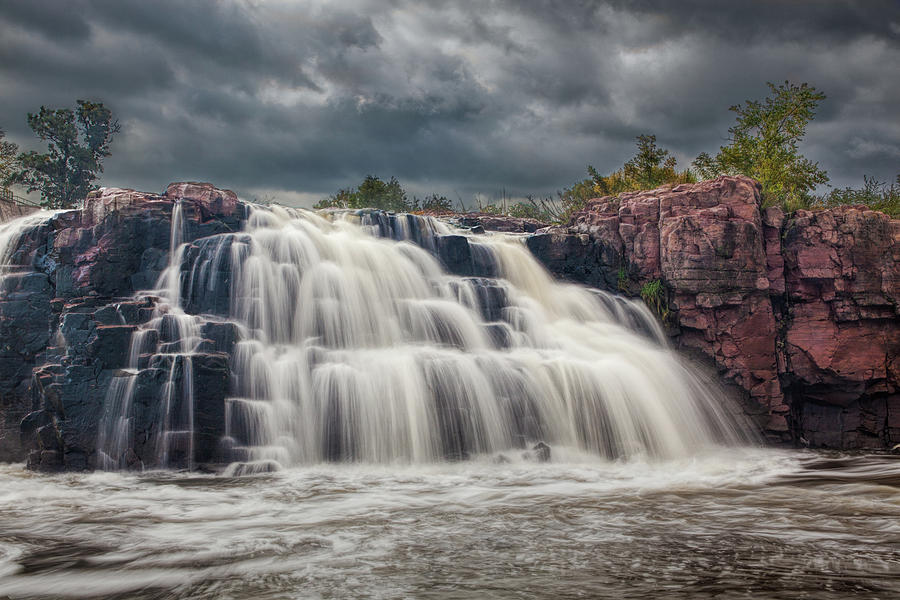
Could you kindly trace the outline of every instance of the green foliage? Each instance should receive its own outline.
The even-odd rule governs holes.
[[[678,171],[676,167],[676,160],[667,150],[657,146],[655,135],[640,135],[636,137],[637,153],[624,164],[622,168],[608,175],[602,175],[590,164],[587,168],[590,178],[580,181],[558,193],[559,201],[562,207],[560,220],[567,220],[572,213],[583,208],[589,199],[607,196],[615,196],[625,192],[654,189],[663,185],[672,185],[697,182],[696,178],[690,170]]]
[[[718,154],[714,157],[702,152],[692,164],[702,178],[707,179],[722,175],[744,174],[761,182],[765,206],[779,205],[788,211],[810,206],[812,199],[811,193],[817,185],[827,183],[828,179],[826,172],[800,154],[799,145],[805,134],[807,124],[814,118],[817,105],[825,99],[825,95],[806,83],[795,85],[787,81],[778,86],[768,83],[771,94],[762,101],[747,101],[742,105],[733,106],[728,109],[737,114],[737,123],[729,129],[730,144],[721,147]]]
[[[539,205],[531,198],[529,202],[518,202],[509,207],[508,215],[513,217],[522,218],[528,218],[540,220],[545,220],[545,216]]]
[[[640,292],[641,297],[645,304],[658,315],[664,323],[669,317],[669,311],[667,293],[665,286],[660,280],[656,279],[643,285]]]
[[[818,197],[815,205],[827,208],[844,205],[865,205],[871,208],[885,213],[894,218],[900,218],[900,174],[898,174],[895,181],[889,185],[885,182],[880,182],[873,177],[864,176],[863,188],[853,188],[849,187],[831,190],[828,194]]]
[[[419,206],[418,199],[414,198],[413,205],[414,208],[419,208],[423,211],[432,212],[453,212],[452,202],[445,196],[433,193],[425,197]]]
[[[617,289],[620,291],[627,292],[630,286],[630,279],[627,274],[625,266],[620,266],[617,275]]]
[[[18,147],[14,142],[5,141],[5,132],[0,128],[0,186],[4,187],[11,183],[20,167],[18,159]]]
[[[76,110],[60,109],[52,110],[42,106],[37,114],[28,114],[27,120],[30,127],[41,140],[48,142],[48,153],[42,154],[33,151],[19,154],[20,170],[11,178],[11,182],[23,184],[29,192],[40,191],[42,205],[49,208],[71,208],[83,201],[89,191],[97,187],[93,184],[102,170],[102,160],[111,154],[109,150],[113,135],[120,131],[118,121],[113,121],[111,111],[98,102],[78,100]]]
[[[494,215],[504,215],[517,218],[530,218],[545,222],[550,222],[556,220],[555,215],[558,210],[557,204],[550,198],[537,198],[528,195],[525,200],[511,203],[504,190],[500,200],[489,204],[484,204],[476,198],[478,212]]]
[[[415,208],[409,201],[406,194],[396,177],[392,177],[387,182],[374,175],[367,175],[362,183],[354,190],[349,188],[343,189],[314,205],[314,209],[333,208],[343,208],[352,209],[371,208],[399,212],[408,212]]]

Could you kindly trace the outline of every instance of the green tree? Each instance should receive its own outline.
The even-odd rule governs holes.
[[[11,183],[20,168],[18,157],[18,147],[15,143],[4,140],[6,133],[0,128],[0,187],[5,187]]]
[[[745,174],[761,182],[765,205],[779,205],[788,210],[809,206],[812,200],[811,193],[817,185],[827,183],[829,177],[817,164],[801,156],[799,145],[805,134],[807,125],[814,117],[817,106],[827,96],[805,83],[798,85],[785,81],[782,85],[767,84],[772,94],[762,101],[747,101],[742,105],[731,106],[729,110],[737,114],[737,123],[729,129],[729,144],[721,147],[715,158],[703,152],[695,160],[693,165],[700,176],[706,179],[721,175]]]
[[[668,182],[675,172],[676,160],[668,151],[656,146],[656,135],[638,135],[637,140],[638,153],[626,163],[623,168],[627,180],[633,181],[639,189],[653,189]]]
[[[20,154],[18,158],[21,168],[13,178],[13,182],[23,184],[30,191],[40,191],[43,205],[49,208],[71,208],[83,201],[89,191],[96,188],[94,182],[102,170],[102,160],[110,155],[112,136],[120,131],[118,121],[113,121],[111,111],[98,102],[78,100],[76,109],[48,109],[42,106],[37,114],[28,114],[27,123],[41,140],[48,142],[48,152],[43,154],[32,151]]]
[[[393,176],[387,182],[374,175],[367,175],[362,183],[355,189],[345,188],[314,205],[314,209],[333,208],[342,208],[351,209],[372,208],[400,212],[407,212],[413,209],[413,205],[409,201],[405,192],[397,179]]]

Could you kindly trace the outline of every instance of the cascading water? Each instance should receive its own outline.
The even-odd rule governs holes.
[[[611,295],[553,281],[516,237],[484,235],[466,239],[478,277],[449,276],[432,253],[444,240],[460,241],[447,226],[430,218],[379,213],[317,213],[279,208],[252,208],[243,231],[183,243],[180,205],[174,208],[170,264],[161,277],[154,317],[132,337],[131,371],[110,388],[100,430],[99,449],[103,468],[121,468],[129,463],[134,386],[130,380],[149,364],[168,369],[154,435],[155,466],[191,466],[194,438],[193,357],[211,342],[202,335],[210,323],[233,323],[239,335],[231,356],[232,392],[225,405],[224,459],[231,461],[287,465],[335,460],[369,462],[424,462],[506,451],[545,441],[557,451],[590,453],[612,458],[683,456],[707,445],[748,441],[749,435],[701,383],[666,347],[662,332],[647,308]]]
[[[22,238],[28,231],[55,215],[59,211],[40,210],[25,216],[14,219],[0,224],[0,277],[27,266],[19,263],[14,256]]]

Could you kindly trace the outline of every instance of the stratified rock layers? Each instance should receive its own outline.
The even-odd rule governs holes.
[[[677,347],[714,362],[723,377],[742,392],[745,409],[755,416],[770,437],[818,446],[841,448],[879,448],[900,440],[900,221],[860,206],[817,211],[797,211],[787,219],[777,207],[762,211],[758,183],[746,177],[722,177],[711,181],[593,200],[572,218],[569,226],[542,229],[527,241],[531,250],[554,274],[590,285],[637,294],[643,286],[657,279],[664,285],[668,322]]]
[[[185,242],[239,229],[246,212],[234,193],[205,184],[172,184],[163,196],[121,189],[106,189],[90,194],[83,209],[59,213],[26,233],[14,255],[16,269],[3,277],[0,292],[0,423],[0,460],[28,460],[31,467],[43,470],[70,470],[96,467],[97,428],[109,388],[122,378],[120,370],[128,366],[132,331],[150,318],[156,298],[133,299],[137,290],[152,290],[168,261],[173,205],[181,201]],[[227,357],[210,341],[210,353],[195,356],[194,385],[209,394],[200,394],[197,439],[211,449],[198,448],[197,456],[209,459],[221,433],[222,419],[214,416],[221,411],[228,379]],[[151,424],[166,365],[142,371],[136,382],[136,401],[147,403],[147,424],[136,423],[137,446],[152,433],[141,428]]]

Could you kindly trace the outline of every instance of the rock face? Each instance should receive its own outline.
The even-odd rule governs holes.
[[[758,184],[744,177],[726,177],[708,182],[594,200],[565,227],[542,228],[525,239],[529,248],[551,271],[564,278],[636,296],[658,280],[653,300],[672,336],[675,347],[715,367],[771,439],[836,448],[884,448],[900,443],[900,222],[859,206],[817,212],[799,211],[787,218],[777,209],[761,210]],[[0,460],[28,460],[31,467],[43,470],[89,469],[99,467],[138,468],[160,452],[160,390],[169,385],[172,414],[178,414],[186,389],[193,389],[190,445],[178,438],[185,422],[168,423],[167,465],[189,466],[218,460],[231,381],[228,359],[240,337],[238,327],[219,318],[229,314],[228,295],[207,292],[230,289],[230,259],[248,248],[240,227],[250,211],[233,193],[207,184],[178,182],[161,195],[106,188],[91,195],[82,210],[61,212],[23,231],[0,281]],[[470,279],[485,320],[497,321],[507,298],[494,279],[499,268],[477,235],[435,235],[434,223],[409,216],[362,211],[357,217],[384,237],[408,240],[430,249],[448,271]],[[174,231],[186,245],[177,277],[185,313],[212,315],[194,334],[197,348],[188,358],[179,353],[179,324],[172,314],[157,314],[165,304],[154,290],[167,264]],[[112,456],[98,450],[98,441],[116,434],[97,427],[120,396],[134,403],[128,448]],[[458,223],[466,227],[525,233],[536,223],[467,214]],[[491,330],[499,347],[509,344],[507,329]],[[206,266],[190,277],[185,269],[206,260]],[[128,370],[133,355],[139,370]]]
[[[473,229],[476,233],[480,231],[493,231],[507,233],[532,233],[548,225],[534,218],[513,217],[504,215],[495,215],[484,213],[467,213],[460,215],[455,215],[449,220],[454,224],[460,227]]]
[[[900,260],[900,222],[863,207],[844,207],[816,212],[798,211],[787,219],[777,207],[761,211],[760,191],[757,183],[746,177],[724,177],[711,181],[593,200],[565,226],[542,229],[526,242],[534,254],[556,275],[593,286],[636,294],[651,281],[660,280],[665,291],[663,308],[676,347],[714,363],[723,377],[740,391],[747,412],[753,414],[771,438],[838,448],[879,448],[900,441]]]
[[[0,279],[0,339],[4,340],[0,353],[0,460],[22,460],[27,457],[30,466],[41,470],[88,469],[99,466],[97,451],[98,423],[110,390],[134,378],[135,401],[146,410],[137,411],[135,450],[121,460],[139,467],[143,452],[153,451],[141,445],[149,439],[161,388],[171,373],[177,388],[186,371],[193,379],[192,385],[200,391],[195,399],[195,460],[212,460],[222,432],[224,401],[229,383],[227,356],[218,346],[228,344],[227,331],[209,332],[222,340],[209,340],[193,358],[193,369],[173,368],[168,364],[147,364],[137,377],[126,377],[133,332],[150,318],[156,301],[151,291],[137,301],[133,296],[137,290],[152,290],[168,262],[173,209],[180,202],[184,241],[240,230],[247,209],[232,192],[218,189],[209,184],[172,184],[162,196],[122,189],[103,189],[88,196],[83,209],[59,213],[38,227],[29,230],[14,254],[15,270]]]

